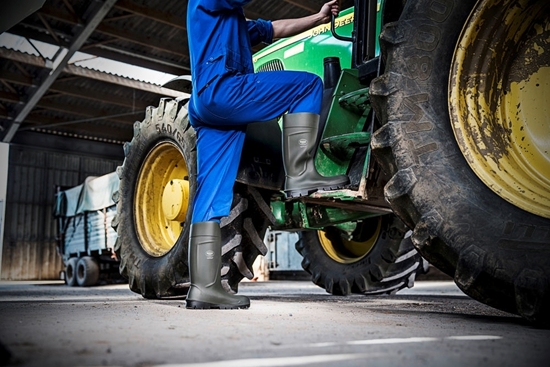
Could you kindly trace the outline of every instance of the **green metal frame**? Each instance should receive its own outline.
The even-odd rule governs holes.
[[[272,200],[271,207],[276,220],[274,227],[280,229],[320,229],[326,226],[338,226],[345,232],[352,233],[357,220],[381,215],[388,212],[377,210],[370,211],[356,208],[354,204],[368,202],[366,184],[370,161],[370,141],[373,129],[368,126],[373,122],[368,118],[371,111],[368,87],[360,83],[357,69],[352,69],[353,44],[333,38],[330,23],[312,29],[299,35],[278,41],[254,55],[253,59],[256,71],[269,70],[275,67],[291,70],[307,71],[323,77],[323,60],[327,57],[339,57],[342,68],[339,80],[334,92],[325,128],[315,162],[317,169],[322,175],[330,176],[348,173],[354,153],[358,147],[366,147],[365,159],[362,163],[361,180],[357,191],[345,190],[333,193],[316,193],[313,200],[286,201],[282,195]],[[341,12],[335,21],[335,30],[340,36],[351,37],[354,27],[354,7]],[[382,20],[381,8],[384,1],[378,0],[376,35],[380,32]],[[380,50],[377,36],[375,47],[377,56]],[[350,205],[339,205],[346,202]]]

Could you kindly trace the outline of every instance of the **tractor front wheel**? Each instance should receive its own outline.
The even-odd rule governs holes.
[[[351,293],[360,293],[369,295],[394,293],[406,287],[412,287],[417,274],[426,272],[428,264],[420,255],[412,244],[410,238],[406,236],[408,230],[399,218],[392,214],[364,220],[358,223],[350,238],[345,237],[343,232],[335,227],[328,227],[319,231],[303,231],[296,245],[296,250],[303,256],[302,267],[312,275],[312,281],[329,293],[337,295],[347,295]]]

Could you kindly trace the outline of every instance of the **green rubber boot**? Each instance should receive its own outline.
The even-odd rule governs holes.
[[[231,294],[225,291],[221,284],[221,236],[219,223],[211,221],[191,224],[189,244],[189,257],[190,277],[191,285],[186,300],[186,308],[193,309],[228,309],[247,308],[251,305],[248,297]]]
[[[349,178],[345,175],[341,175],[330,177],[325,177],[319,174],[314,163],[314,149],[316,148],[318,127],[320,116],[312,113],[295,113],[283,115],[283,160],[286,178],[284,191],[288,197],[293,197],[306,196],[316,191],[323,190],[331,190],[343,188],[349,183]]]

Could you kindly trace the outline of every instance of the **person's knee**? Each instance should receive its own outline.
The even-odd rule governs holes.
[[[315,74],[309,73],[307,73],[307,76],[309,80],[309,84],[310,84],[312,89],[317,90],[321,90],[322,92],[323,86],[323,82],[321,78]]]

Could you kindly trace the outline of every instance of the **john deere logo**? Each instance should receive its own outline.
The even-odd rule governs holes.
[[[212,260],[214,257],[214,251],[209,250],[209,251],[206,252],[206,257],[208,260]]]
[[[305,139],[300,139],[299,142],[299,147],[304,148],[307,146],[307,140]]]

